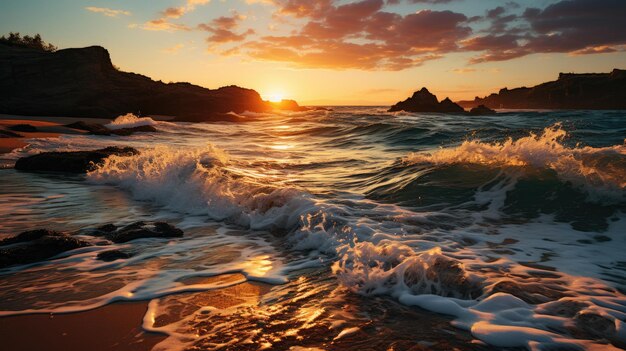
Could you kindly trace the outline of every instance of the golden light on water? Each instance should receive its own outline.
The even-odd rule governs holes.
[[[252,257],[248,261],[244,263],[244,270],[250,274],[259,277],[267,275],[271,271],[273,267],[273,263],[269,255],[259,255],[261,256]]]

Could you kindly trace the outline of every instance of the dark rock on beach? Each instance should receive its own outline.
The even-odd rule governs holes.
[[[112,155],[121,156],[131,156],[139,153],[136,149],[129,147],[107,147],[107,148],[91,151],[53,152],[46,152],[18,159],[15,165],[15,169],[25,171],[47,171],[73,173],[85,173],[93,170],[106,158]]]
[[[22,232],[14,237],[8,238],[0,241],[0,267],[5,267],[13,265],[33,263],[51,258],[64,252],[91,245],[86,242],[65,233],[43,229]]]
[[[13,131],[2,129],[0,129],[0,138],[20,138],[24,137],[24,136],[18,133],[13,132]]]
[[[38,129],[36,127],[29,124],[17,124],[10,126],[7,128],[13,131],[21,132],[34,133],[38,131]]]
[[[123,243],[137,239],[148,238],[168,238],[183,237],[184,232],[176,227],[165,222],[156,222],[152,223],[140,221],[120,228],[113,225],[107,225],[96,229],[93,234],[97,236],[103,236],[107,239],[115,243]]]
[[[469,113],[471,115],[479,116],[486,115],[494,115],[498,113],[494,110],[489,108],[484,105],[479,105],[479,106],[472,108]]]
[[[64,126],[66,127],[86,131],[93,135],[101,135],[108,136],[110,135],[127,136],[131,135],[137,132],[159,132],[156,128],[150,125],[148,125],[133,127],[117,129],[110,129],[103,125],[98,123],[90,123],[81,121],[70,124]]]
[[[447,98],[440,102],[438,101],[437,97],[429,92],[424,86],[421,90],[414,92],[412,96],[405,100],[397,103],[388,110],[390,112],[402,111],[413,112],[426,112],[449,113],[465,113],[464,109]]]

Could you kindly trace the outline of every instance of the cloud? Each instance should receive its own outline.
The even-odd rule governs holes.
[[[453,69],[452,72],[459,74],[468,74],[473,73],[477,71],[475,68],[456,68],[458,69]]]
[[[210,43],[215,44],[221,44],[231,42],[239,42],[245,40],[247,36],[254,34],[254,30],[250,29],[238,34],[233,31],[238,27],[240,21],[242,21],[246,17],[236,13],[232,16],[224,16],[213,19],[210,23],[198,25],[198,29],[212,33],[206,40]]]
[[[243,43],[238,47],[227,51],[227,54],[245,55],[254,59],[289,63],[297,67],[318,68],[380,70],[399,70],[420,65],[427,61],[441,58],[443,54],[459,49],[457,43],[468,36],[472,30],[466,24],[467,19],[465,15],[449,11],[439,11],[425,10],[405,15],[384,11],[384,0],[364,0],[347,3],[343,3],[330,0],[310,1],[306,0],[275,0],[276,9],[274,19],[294,18],[303,22],[299,28],[288,35],[280,36],[265,36]]]
[[[186,9],[185,7],[171,7],[162,11],[161,13],[163,17],[170,18],[179,18],[185,13]]]
[[[158,31],[189,31],[192,29],[184,24],[178,24],[170,22],[165,18],[161,18],[149,21],[143,24],[141,28],[145,30]]]
[[[513,15],[504,16],[505,8],[496,8],[487,13],[486,17],[492,19],[492,24],[486,35],[475,37],[462,42],[464,49],[470,51],[484,51],[470,61],[474,63],[508,60],[536,53],[568,53],[574,55],[605,53],[619,51],[621,46],[626,45],[626,22],[623,17],[626,12],[626,1],[618,0],[564,0],[552,4],[543,9],[535,8],[528,8],[521,14],[517,16]],[[522,27],[509,28],[508,24],[515,20],[523,23]]]
[[[144,23],[141,28],[145,30],[160,31],[188,31],[192,29],[189,26],[172,22],[168,19],[177,19],[190,12],[194,11],[198,5],[204,5],[210,2],[210,0],[187,0],[184,6],[178,7],[170,7],[160,12],[161,17]]]
[[[271,35],[260,35],[242,25],[246,18],[236,13],[230,16],[222,16],[200,24],[181,24],[178,20],[209,0],[187,0],[183,6],[168,8],[160,12],[160,17],[142,24],[142,29],[153,30],[180,31],[200,30],[208,33],[207,41],[210,49],[225,55],[236,55],[251,59],[278,62],[297,67],[312,68],[377,70],[400,70],[418,66],[451,53],[468,52],[474,53],[467,63],[474,64],[486,62],[510,60],[537,53],[564,53],[572,55],[584,55],[624,51],[626,47],[626,0],[552,0],[543,8],[524,8],[517,2],[503,1],[480,16],[469,17],[465,14],[440,8],[457,0],[245,0],[249,4],[266,4],[271,6],[273,24],[280,24],[280,28],[290,25],[294,29]],[[401,2],[422,5],[415,8],[424,8],[437,3],[437,9],[426,9],[404,14],[391,11],[388,7]],[[472,69],[467,68],[453,71],[457,73],[469,73]]]
[[[123,10],[118,10],[107,8],[95,7],[91,6],[89,7],[85,7],[86,10],[92,12],[99,13],[105,16],[110,17],[117,17],[120,15],[130,16],[131,12]]]
[[[162,51],[169,54],[175,54],[179,52],[180,50],[184,48],[184,44],[180,43],[175,45],[174,46],[163,49]]]

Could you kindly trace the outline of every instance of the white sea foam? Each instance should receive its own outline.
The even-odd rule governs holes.
[[[152,126],[158,123],[149,117],[139,117],[131,113],[126,113],[128,114],[118,116],[117,118],[110,123],[104,126],[108,128],[114,130],[125,128],[130,128],[144,126]]]

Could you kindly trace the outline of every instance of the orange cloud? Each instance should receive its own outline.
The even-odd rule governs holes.
[[[242,20],[246,17],[235,13],[233,16],[224,16],[214,19],[209,24],[202,24],[198,25],[198,29],[199,29],[212,33],[207,39],[208,43],[219,44],[230,42],[239,42],[245,40],[247,36],[254,34],[254,30],[250,29],[238,34],[233,31],[238,27],[240,20]]]
[[[105,16],[110,17],[117,17],[120,15],[130,16],[131,12],[123,10],[116,10],[108,8],[96,7],[91,6],[89,7],[85,7],[86,10],[92,12],[99,13]]]

